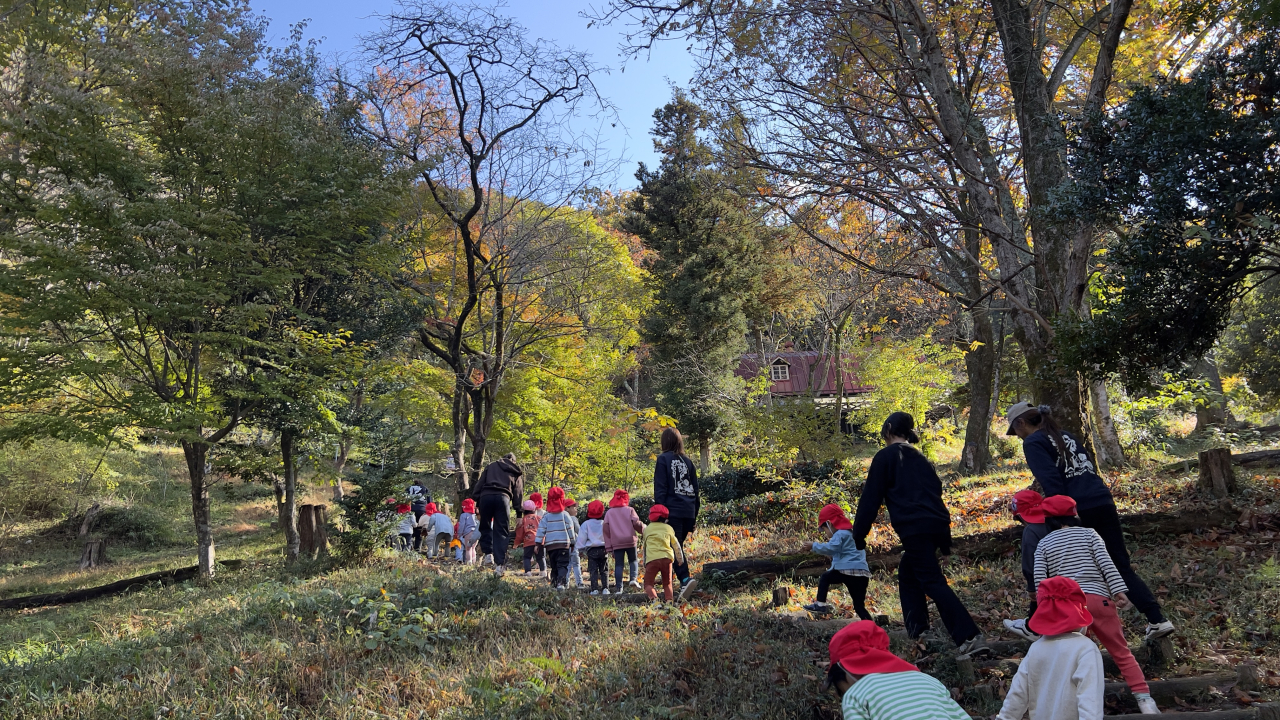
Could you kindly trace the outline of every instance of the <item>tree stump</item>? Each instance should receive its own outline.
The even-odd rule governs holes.
[[[787,587],[779,587],[774,589],[772,595],[772,604],[777,607],[781,607],[787,605],[790,599],[790,593]]]
[[[1146,661],[1143,665],[1144,669],[1150,672],[1158,674],[1174,665],[1175,655],[1175,646],[1170,635],[1159,638],[1144,641]]]
[[[92,528],[92,526],[101,511],[101,507],[100,503],[94,503],[91,507],[87,509],[86,513],[78,533],[78,539],[85,540]]]
[[[313,506],[314,524],[314,544],[317,557],[328,555],[327,509],[327,506],[318,504]]]
[[[79,564],[79,569],[84,570],[96,567],[106,562],[105,552],[106,544],[105,538],[86,541]]]
[[[1225,498],[1235,492],[1237,488],[1233,468],[1230,448],[1216,448],[1198,453],[1199,467],[1198,487],[1202,490],[1209,492],[1216,498]]]
[[[307,504],[300,507],[298,513],[298,528],[300,543],[299,557],[311,558],[315,550],[315,526],[313,510],[313,505]]]

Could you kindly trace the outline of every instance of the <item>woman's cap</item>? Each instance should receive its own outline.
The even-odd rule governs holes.
[[[609,502],[609,507],[613,508],[629,506],[629,494],[626,490],[620,489],[616,489],[613,496]]]
[[[651,522],[665,519],[669,517],[669,509],[665,506],[661,504],[654,504],[649,511],[649,519]]]
[[[917,667],[898,657],[889,651],[889,638],[885,630],[872,621],[863,620],[849,624],[836,633],[829,642],[829,658],[832,664],[839,663],[846,672],[856,675],[918,671]]]
[[[1035,613],[1027,623],[1031,630],[1041,635],[1056,635],[1076,631],[1093,623],[1093,617],[1087,608],[1084,594],[1077,582],[1065,576],[1054,576],[1041,581],[1037,589],[1037,605]]]
[[[593,500],[587,505],[588,519],[597,519],[602,518],[605,512],[605,506],[603,502],[599,500]]]
[[[565,493],[562,487],[554,486],[548,491],[546,507],[547,511],[553,513],[563,512],[565,508]]]
[[[1045,514],[1042,506],[1043,498],[1040,493],[1030,489],[1024,489],[1014,494],[1014,513],[1028,523],[1045,523]]]
[[[1035,409],[1030,403],[1024,402],[1019,402],[1009,407],[1006,413],[1006,418],[1009,423],[1009,427],[1007,431],[1006,435],[1011,436],[1017,435],[1014,429],[1014,424],[1017,419],[1023,415]]]
[[[835,530],[852,530],[852,523],[849,521],[842,508],[835,504],[829,504],[821,508],[818,517],[818,526],[830,522]]]
[[[530,500],[525,500],[522,504],[522,508],[526,513],[531,513],[536,511],[537,507],[533,500],[529,499]]]
[[[1049,517],[1068,517],[1076,515],[1076,501],[1070,497],[1065,495],[1057,495],[1046,498],[1041,504],[1040,508],[1044,516]]]

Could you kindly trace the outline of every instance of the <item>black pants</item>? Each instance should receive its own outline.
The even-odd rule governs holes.
[[[826,602],[829,588],[832,583],[843,584],[848,590],[857,615],[864,620],[871,620],[872,618],[865,606],[865,600],[869,582],[869,577],[847,575],[835,570],[828,570],[819,577],[816,601],[822,603]]]
[[[603,546],[591,547],[586,549],[590,586],[591,590],[604,589],[608,588],[608,567],[607,552]]]
[[[637,548],[632,547],[615,550],[613,551],[615,584],[619,592],[622,590],[623,584],[624,567],[629,568],[630,576],[630,581],[639,581],[640,577],[638,567],[638,561]]]
[[[526,573],[531,572],[533,561],[536,560],[539,570],[541,571],[546,569],[546,564],[544,559],[543,552],[539,547],[530,545],[523,548],[523,566]]]
[[[1109,504],[1100,507],[1077,511],[1083,526],[1094,530],[1101,536],[1111,559],[1128,587],[1127,597],[1139,611],[1145,615],[1152,624],[1164,622],[1165,618],[1158,602],[1149,588],[1132,568],[1117,510],[1114,504]]]
[[[683,550],[687,536],[694,530],[695,519],[691,518],[679,518],[669,517],[667,521],[672,528]],[[687,581],[690,575],[688,565],[688,556],[686,551],[684,564],[673,561],[674,574],[682,585]]]
[[[900,602],[908,635],[914,639],[924,633],[929,627],[927,599],[933,600],[944,625],[957,645],[981,633],[967,610],[949,586],[940,566],[937,555],[939,547],[946,541],[946,537],[934,535],[908,535],[900,537],[904,550],[898,570]]]
[[[488,494],[480,497],[477,503],[479,518],[480,537],[479,545],[483,555],[493,554],[496,567],[505,567],[510,533],[509,525],[510,503],[508,496],[498,494]]]
[[[1037,608],[1036,589],[1036,584],[1034,580],[1034,576],[1024,571],[1024,577],[1027,583],[1027,587],[1030,594],[1029,608],[1026,620],[1029,622],[1034,615]]]
[[[546,550],[548,564],[551,570],[551,586],[556,587],[567,585],[569,568],[572,550],[566,546],[565,548],[551,549]]]

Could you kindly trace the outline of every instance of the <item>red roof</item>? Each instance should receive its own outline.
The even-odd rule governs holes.
[[[785,351],[766,356],[771,366],[785,365],[787,379],[774,379],[770,386],[770,393],[775,396],[810,395],[809,380],[811,369],[818,368],[813,371],[815,387],[820,388],[814,394],[819,397],[835,397],[838,392],[835,357],[828,353],[820,359],[818,353],[813,351]],[[858,363],[853,357],[842,356],[844,396],[868,392],[873,388],[863,384],[857,375]],[[743,355],[735,375],[750,379],[758,376],[760,372],[759,354]]]

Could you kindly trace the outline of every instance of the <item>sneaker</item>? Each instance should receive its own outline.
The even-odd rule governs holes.
[[[600,590],[600,594],[604,596],[608,596],[611,594],[609,589],[606,586],[601,592]]]
[[[620,584],[615,587],[614,594],[620,595],[624,594],[624,586]]]
[[[505,567],[499,566],[495,568],[495,575],[500,578],[504,576],[505,572]]]
[[[832,607],[830,604],[823,602],[816,602],[802,606],[805,610],[816,613],[823,614],[831,613]]]
[[[565,585],[560,585],[555,588],[558,592],[563,592],[567,590],[567,586]]]
[[[482,566],[487,567],[495,566],[494,557],[492,554],[484,554],[482,561]]]
[[[992,652],[985,639],[984,635],[980,633],[959,645],[957,649],[957,659],[968,659],[980,654],[988,654]]]
[[[1014,619],[1016,620],[1004,619],[1003,623],[1006,630],[1027,640],[1034,641],[1038,640],[1041,636],[1030,629],[1027,625],[1027,619]]]
[[[697,579],[692,579],[688,582],[686,582],[675,600],[679,603],[683,603],[687,597],[692,595],[692,593],[696,590],[698,583]]]
[[[636,580],[631,580],[629,583],[629,587],[636,590],[642,590],[643,588],[640,582]]]
[[[1144,639],[1149,640],[1161,638],[1171,634],[1175,631],[1175,627],[1171,621],[1166,621],[1156,624],[1147,624]]]
[[[597,590],[593,590],[591,591],[590,591],[589,595],[594,596],[599,596],[601,591]]]
[[[1142,697],[1138,697],[1137,700],[1138,707],[1141,714],[1162,714],[1154,699],[1148,695]]]

